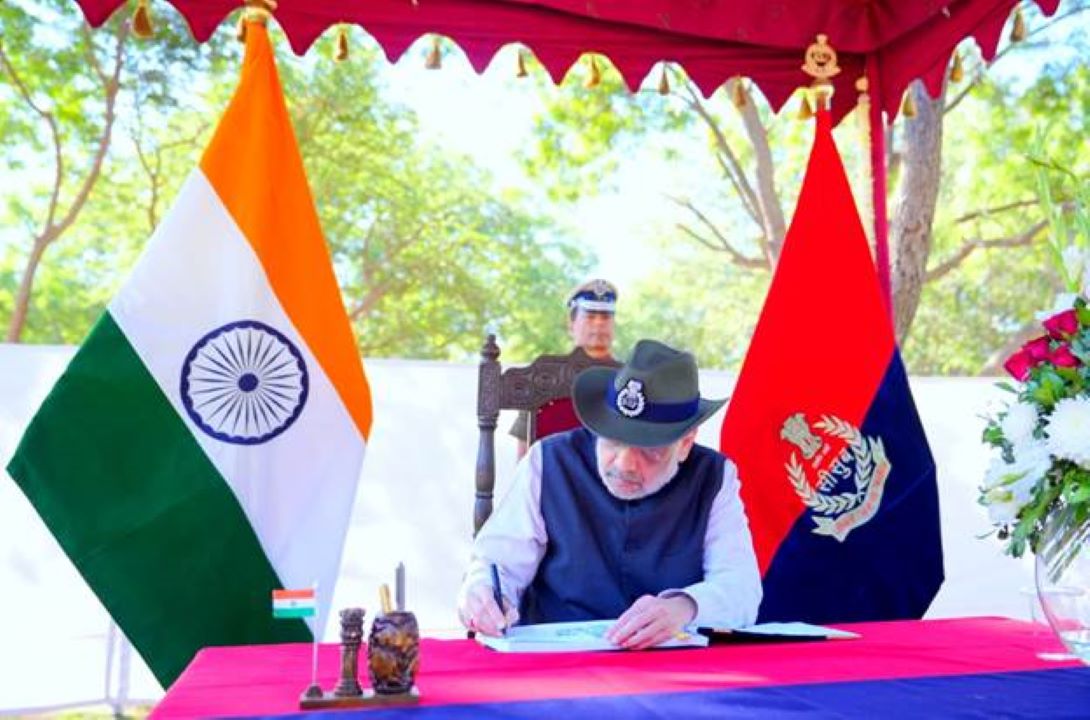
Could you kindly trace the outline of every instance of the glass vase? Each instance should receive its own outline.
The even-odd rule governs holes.
[[[1083,506],[1063,506],[1049,513],[1037,550],[1035,571],[1037,591],[1043,611],[1053,631],[1071,654],[1090,665],[1090,521]]]

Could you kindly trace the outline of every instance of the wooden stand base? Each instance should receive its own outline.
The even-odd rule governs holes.
[[[336,696],[331,692],[313,693],[309,691],[300,696],[300,709],[342,708],[417,704],[420,700],[419,692],[415,684],[408,692],[395,694],[379,694],[370,689],[365,689],[362,695],[356,696]]]

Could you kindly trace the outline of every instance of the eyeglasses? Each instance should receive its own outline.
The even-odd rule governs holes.
[[[635,453],[642,462],[649,465],[657,465],[662,463],[671,455],[676,443],[663,446],[649,447],[643,447],[628,445],[621,442],[603,437],[599,437],[598,441],[605,452],[615,455],[627,449]]]

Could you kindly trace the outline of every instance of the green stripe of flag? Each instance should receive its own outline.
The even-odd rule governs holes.
[[[273,617],[278,619],[289,618],[297,618],[310,617],[316,615],[316,610],[314,606],[307,606],[305,607],[290,607],[278,608],[274,607],[273,612]]]
[[[108,611],[130,639],[164,687],[169,686],[200,647],[207,645],[308,641],[312,637],[304,622],[275,623],[267,611],[271,591],[282,586],[234,495],[156,383],[108,312],[102,317],[32,421],[8,469]]]

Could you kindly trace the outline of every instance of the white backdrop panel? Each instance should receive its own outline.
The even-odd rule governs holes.
[[[377,605],[377,585],[392,581],[396,564],[404,561],[408,572],[408,603],[426,630],[450,630],[456,626],[453,598],[469,553],[477,430],[475,413],[476,365],[417,361],[371,360],[365,363],[374,396],[374,427],[361,478],[333,607],[361,606],[372,612]],[[6,671],[0,687],[0,711],[91,701],[117,694],[116,680],[107,687],[107,616],[15,484],[5,476],[0,485],[0,639],[0,665]],[[1004,557],[996,540],[979,538],[990,530],[985,512],[974,500],[988,457],[980,441],[981,413],[1001,395],[987,379],[913,378],[912,386],[938,467],[947,579],[928,616],[989,615],[1027,616],[1028,604],[1020,589],[1032,585],[1032,563]],[[67,347],[0,345],[0,457],[6,465],[24,428],[74,351]],[[497,434],[497,498],[502,497],[514,463],[514,442],[505,434],[512,418],[504,413]],[[152,699],[162,693],[142,662],[135,658],[130,697]],[[713,398],[729,394],[735,378],[728,373],[712,372],[701,375],[704,394]],[[716,446],[721,415],[703,425],[700,442]],[[336,640],[336,621],[326,624],[326,640]]]

